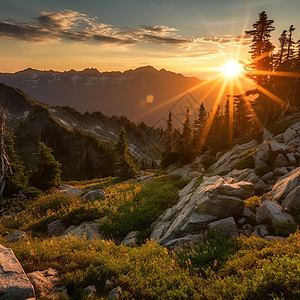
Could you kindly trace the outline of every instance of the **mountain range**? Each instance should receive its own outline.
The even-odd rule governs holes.
[[[100,111],[104,114],[110,116],[114,115],[119,116],[123,115],[135,122],[140,122],[142,121],[151,126],[156,125],[161,118],[167,118],[169,110],[175,111],[175,106],[177,103],[178,123],[182,121],[182,112],[188,108],[192,111],[196,111],[203,100],[202,97],[207,92],[209,85],[195,89],[189,93],[190,89],[205,82],[195,77],[188,77],[162,69],[158,70],[151,66],[147,66],[123,72],[100,72],[96,69],[85,69],[81,71],[72,70],[63,72],[53,71],[42,71],[29,68],[15,73],[0,73],[0,82],[19,89],[27,93],[39,101],[50,105],[69,106],[81,112],[87,112]],[[204,104],[211,108],[212,101],[217,96],[213,92],[210,97],[206,97]]]
[[[29,170],[34,165],[34,157],[32,153],[36,152],[38,142],[43,141],[54,150],[54,155],[63,165],[62,179],[79,179],[92,178],[106,176],[113,174],[113,160],[112,149],[117,139],[121,127],[126,128],[131,151],[136,158],[140,160],[144,159],[151,162],[155,155],[155,148],[159,148],[161,141],[162,130],[158,129],[156,130],[149,127],[142,123],[138,126],[130,121],[125,117],[108,117],[100,112],[88,113],[83,114],[69,107],[53,106],[41,103],[25,93],[18,89],[10,87],[0,83],[0,106],[4,107],[5,112],[7,119],[7,125],[11,127],[16,137],[16,147]]]

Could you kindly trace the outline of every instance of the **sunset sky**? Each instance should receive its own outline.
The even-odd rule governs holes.
[[[257,20],[259,12],[265,10],[270,18],[274,20],[276,29],[272,36],[274,42],[277,46],[280,33],[292,24],[296,27],[295,40],[300,39],[300,0],[292,0],[156,0],[51,0],[1,0],[0,21],[0,51],[1,61],[0,72],[13,72],[30,67],[40,69],[50,69],[62,71],[72,69],[81,70],[88,67],[95,67],[100,71],[123,70],[148,65],[202,78],[208,78],[211,74],[205,72],[206,68],[221,66],[228,59],[234,57],[236,52],[240,50],[240,59],[247,61],[249,38],[242,35],[245,29],[251,29],[251,25]]]

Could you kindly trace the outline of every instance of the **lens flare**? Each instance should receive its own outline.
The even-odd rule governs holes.
[[[236,76],[240,75],[240,74],[243,70],[243,68],[241,64],[239,64],[239,62],[235,60],[230,60],[226,62],[222,69],[222,71],[225,77],[230,78],[236,77]]]

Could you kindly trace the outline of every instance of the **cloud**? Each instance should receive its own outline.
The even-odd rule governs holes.
[[[224,44],[234,44],[243,46],[245,45],[249,45],[251,42],[250,36],[248,35],[235,36],[225,35],[227,36],[219,37],[215,36],[209,37],[203,37],[198,39],[199,42],[203,42],[219,44],[221,45]]]
[[[167,37],[154,35],[146,34],[144,35],[143,36],[144,41],[145,40],[159,44],[172,44],[179,45],[192,43],[192,40],[188,39],[177,38],[173,37]]]
[[[183,45],[191,42],[191,40],[183,38],[175,33],[179,30],[163,25],[142,25],[134,29],[129,28],[125,29],[120,29],[111,25],[98,22],[96,18],[89,18],[87,15],[80,12],[65,9],[57,12],[49,12],[43,11],[39,17],[35,18],[33,22],[29,23],[3,22],[0,21],[0,37],[5,38],[12,38],[32,42],[46,42],[52,40],[70,40],[78,42],[89,41],[99,43],[126,45],[132,45],[140,43],[169,44],[167,45]]]

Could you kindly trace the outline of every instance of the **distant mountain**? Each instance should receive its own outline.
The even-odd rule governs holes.
[[[11,74],[9,73],[0,73],[0,81],[10,86],[18,88],[33,96],[37,100],[50,105],[70,106],[82,112],[88,111],[90,112],[99,111],[108,116],[115,115],[119,116],[124,115],[133,121],[138,122],[144,121],[149,125],[153,125],[162,117],[167,117],[169,111],[177,100],[179,100],[184,92],[197,85],[201,84],[202,81],[195,77],[188,77],[164,70],[157,70],[150,66],[134,69],[123,72],[100,72],[96,69],[86,69],[82,71],[78,71],[72,70],[63,72],[51,71],[41,71],[32,69],[28,69]],[[208,87],[193,90],[192,95],[195,108],[199,107],[198,103]],[[182,102],[181,106],[185,108],[190,105]],[[172,101],[168,100],[174,97]]]
[[[20,90],[5,85],[0,83],[0,106],[4,107],[7,118],[7,125],[11,127],[16,135],[16,146],[29,169],[33,164],[33,157],[32,153],[36,151],[38,141],[43,141],[54,150],[55,157],[63,164],[63,171],[62,175],[63,179],[83,179],[111,175],[113,171],[113,166],[112,147],[117,139],[120,128],[124,126],[128,134],[129,145],[134,155],[137,159],[148,159],[150,162],[154,154],[153,148],[159,147],[161,140],[161,130],[155,130],[143,124],[138,126],[131,122],[125,117],[108,117],[99,112],[82,114],[75,110],[68,107],[52,106],[40,103]]]

